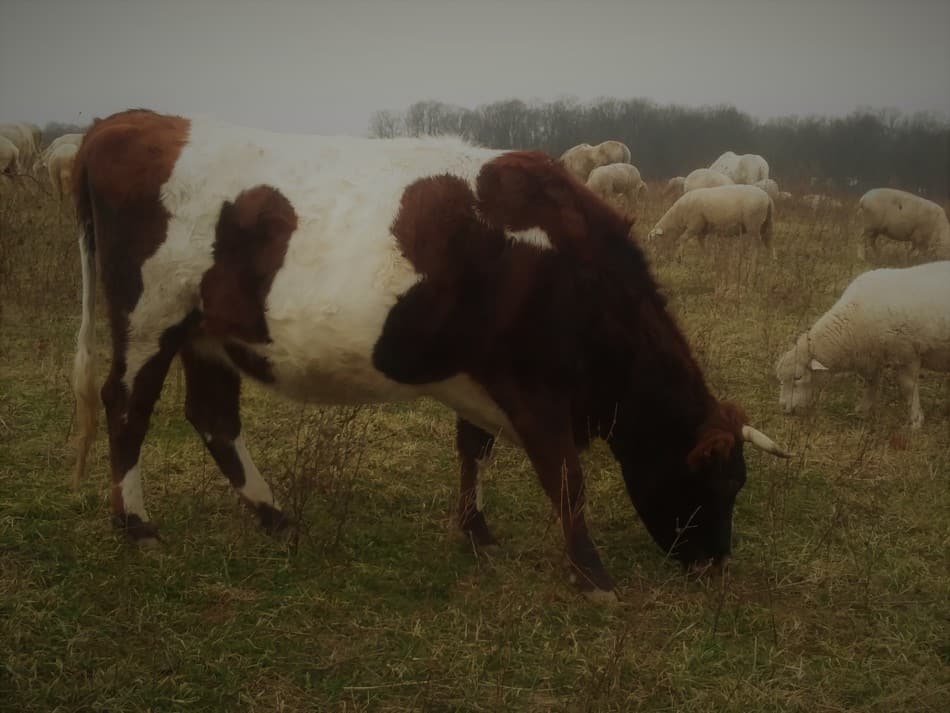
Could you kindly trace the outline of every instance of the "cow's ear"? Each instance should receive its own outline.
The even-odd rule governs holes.
[[[741,436],[741,431],[745,418],[744,412],[738,405],[728,402],[712,402],[706,420],[699,429],[696,444],[687,456],[687,463],[691,470],[698,470],[704,466],[716,461],[721,462],[727,461]]]

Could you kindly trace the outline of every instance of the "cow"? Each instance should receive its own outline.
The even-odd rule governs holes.
[[[172,357],[180,355],[186,384],[185,413],[224,475],[269,530],[285,527],[285,516],[251,457],[242,435],[239,407],[241,380],[249,377],[297,400],[343,404],[434,398],[457,413],[456,446],[460,460],[459,525],[478,548],[496,542],[477,500],[479,462],[501,435],[524,449],[560,519],[577,585],[592,598],[613,598],[614,585],[587,530],[580,452],[595,438],[604,438],[619,463],[628,494],[657,545],[687,566],[722,564],[729,554],[734,501],[746,478],[743,441],[787,457],[767,436],[749,426],[740,407],[713,397],[624,219],[543,153],[487,150],[452,139],[367,139],[286,135],[234,127],[211,120],[131,110],[95,122],[80,147],[73,173],[83,280],[83,303],[74,374],[79,429],[75,484],[82,474],[96,421],[94,311],[96,274],[101,274],[114,358],[101,392],[109,433],[113,522],[133,540],[154,542],[158,534],[146,511],[141,480],[140,448]]]

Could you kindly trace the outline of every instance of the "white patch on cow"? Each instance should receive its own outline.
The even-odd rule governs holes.
[[[427,387],[427,394],[454,410],[460,416],[488,433],[503,437],[517,444],[520,443],[512,425],[506,415],[482,387],[467,375],[460,375]]]
[[[553,250],[554,247],[546,231],[538,227],[533,227],[525,230],[515,231],[506,229],[505,235],[510,239],[528,244],[546,250]]]
[[[144,499],[140,468],[138,463],[126,472],[119,484],[123,505],[123,511],[127,514],[134,514],[140,517],[143,522],[148,522],[149,518],[144,503]]]
[[[233,446],[241,463],[245,478],[245,484],[237,490],[243,498],[254,504],[264,503],[279,509],[279,505],[274,497],[271,489],[263,478],[252,459],[248,451],[242,434],[239,434],[233,442]]]
[[[512,427],[499,407],[470,378],[461,376],[440,383],[414,386],[394,382],[373,366],[372,354],[387,317],[398,298],[421,279],[390,232],[407,186],[422,178],[449,174],[460,178],[474,188],[483,165],[503,152],[473,147],[455,139],[413,139],[381,140],[279,134],[227,125],[199,117],[191,121],[188,140],[160,196],[170,216],[166,240],[142,267],[143,294],[131,315],[126,386],[130,386],[144,363],[156,353],[161,334],[200,306],[200,279],[213,263],[215,228],[223,202],[235,200],[243,191],[261,185],[272,186],[288,200],[298,217],[298,228],[290,237],[283,266],[274,276],[265,307],[270,343],[246,345],[271,363],[275,389],[297,400],[341,404],[385,402],[431,395],[483,429],[513,437]],[[514,238],[549,248],[549,238],[538,228],[512,234]],[[205,351],[224,363],[231,363],[213,339],[203,339]],[[248,489],[266,486],[248,457]]]

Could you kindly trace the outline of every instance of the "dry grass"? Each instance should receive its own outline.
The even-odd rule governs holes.
[[[863,423],[849,414],[859,396],[856,377],[832,377],[813,413],[793,420],[778,413],[773,360],[866,266],[858,261],[851,207],[819,215],[792,205],[778,206],[776,264],[731,241],[711,240],[708,255],[689,245],[680,258],[658,265],[658,272],[716,392],[742,402],[758,426],[799,454],[788,464],[750,453],[750,479],[737,507],[735,561],[725,580],[689,583],[657,551],[632,511],[607,450],[598,446],[585,459],[591,490],[590,520],[623,599],[619,608],[603,609],[584,602],[568,585],[559,530],[522,452],[502,445],[486,480],[487,513],[504,544],[494,555],[476,557],[454,530],[455,470],[452,415],[431,402],[344,411],[303,409],[250,386],[244,411],[249,444],[266,474],[300,498],[293,505],[306,527],[289,541],[269,539],[238,504],[182,416],[183,384],[177,366],[170,375],[143,452],[149,505],[166,539],[156,551],[140,551],[119,540],[108,523],[105,441],[101,434],[91,457],[91,477],[78,496],[68,491],[71,402],[67,376],[79,314],[78,265],[73,228],[34,188],[0,186],[0,656],[0,710],[495,711],[943,711],[950,696],[950,579],[947,554],[950,543],[950,384],[946,375],[926,374],[921,388],[926,427],[912,437],[902,428],[908,412],[891,385],[875,418]],[[641,224],[647,229],[666,206],[647,204]],[[907,262],[897,248],[889,260]]]

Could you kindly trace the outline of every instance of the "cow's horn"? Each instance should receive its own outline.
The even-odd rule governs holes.
[[[767,436],[753,427],[743,424],[742,431],[743,440],[748,442],[760,449],[766,452],[781,458],[790,458],[794,455],[784,451],[773,441]]]

